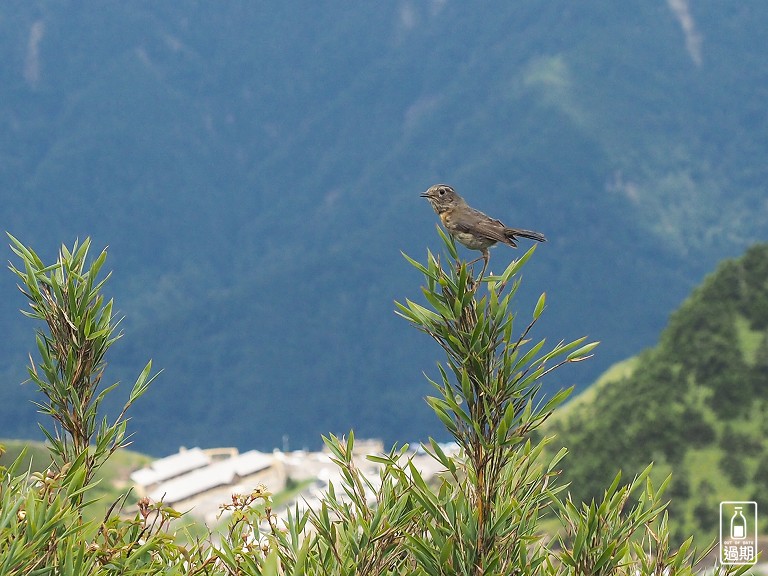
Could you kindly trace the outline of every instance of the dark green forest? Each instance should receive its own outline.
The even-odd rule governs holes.
[[[603,343],[594,360],[549,383],[553,390],[571,384],[583,389],[611,365],[655,343],[671,312],[718,262],[765,238],[768,64],[761,42],[768,23],[768,4],[751,0],[736,5],[683,2],[687,15],[663,1],[521,2],[392,2],[349,5],[311,2],[109,3],[93,11],[74,2],[6,1],[0,7],[0,199],[3,207],[0,227],[53,260],[58,246],[91,236],[95,246],[108,246],[114,275],[108,287],[125,321],[106,378],[127,382],[149,357],[162,370],[151,398],[137,404],[131,421],[136,449],[159,456],[183,445],[234,445],[242,448],[319,447],[321,433],[347,431],[395,442],[440,434],[422,399],[429,392],[420,374],[434,365],[435,347],[404,328],[392,312],[394,300],[412,291],[419,278],[399,254],[421,255],[437,245],[434,213],[418,194],[437,181],[450,183],[474,205],[511,225],[543,231],[549,239],[526,271],[519,306],[528,309],[543,290],[548,293],[548,313],[539,330],[556,340],[586,335]],[[31,385],[22,386],[28,353],[36,350],[11,273],[0,274],[0,437],[39,437]],[[499,247],[492,252],[491,268],[497,272],[522,253]]]
[[[670,516],[679,534],[697,533],[711,536],[717,532],[718,502],[725,500],[753,500],[764,504],[768,499],[768,426],[765,416],[768,410],[768,244],[752,246],[741,258],[726,261],[696,289],[674,313],[656,345],[611,371],[581,398],[555,416],[546,433],[555,432],[570,452],[565,472],[575,499],[601,497],[606,479],[620,469],[629,476],[640,471],[652,460],[660,476],[672,472]]]

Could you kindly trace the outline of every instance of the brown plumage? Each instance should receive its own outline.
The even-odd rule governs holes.
[[[484,273],[490,257],[489,248],[500,242],[516,248],[516,238],[521,237],[540,242],[546,241],[544,235],[538,232],[522,229],[506,227],[501,221],[492,218],[468,205],[464,199],[450,186],[443,184],[439,184],[431,187],[420,196],[427,198],[449,234],[466,247],[481,252],[484,265],[480,277]]]

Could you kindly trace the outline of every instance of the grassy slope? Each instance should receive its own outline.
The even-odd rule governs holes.
[[[89,506],[86,515],[89,519],[97,520],[102,518],[104,514],[110,506],[127,492],[130,487],[129,475],[132,471],[142,467],[153,459],[148,456],[125,449],[118,451],[106,462],[97,475],[99,483],[88,496],[96,501]],[[0,457],[0,466],[9,466],[25,451],[24,459],[18,470],[29,470],[33,472],[45,470],[51,461],[48,450],[44,444],[40,442],[23,440],[10,440],[0,439],[0,446],[4,447],[5,451]],[[136,499],[132,494],[128,496],[127,505],[134,503]]]

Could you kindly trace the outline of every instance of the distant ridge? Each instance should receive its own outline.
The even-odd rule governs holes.
[[[159,457],[186,443],[269,450],[289,439],[292,447],[320,449],[322,433],[354,431],[390,443],[442,433],[423,399],[430,389],[421,374],[437,360],[434,344],[393,315],[393,300],[420,296],[420,278],[399,254],[418,256],[439,246],[434,214],[418,195],[435,182],[449,182],[474,206],[503,220],[544,232],[549,240],[526,267],[517,305],[523,316],[546,290],[548,311],[536,334],[555,341],[588,335],[602,344],[593,359],[547,380],[546,387],[585,386],[612,364],[654,343],[670,312],[718,261],[741,253],[768,231],[766,108],[768,1],[710,2],[529,0],[477,2],[270,2],[106,2],[91,11],[70,2],[30,0],[0,3],[0,202],[3,208],[1,226],[50,260],[61,244],[91,236],[95,247],[110,246],[107,267],[115,273],[105,289],[126,321],[106,374],[111,381],[131,382],[149,357],[162,372],[152,393],[137,405],[131,421],[136,449]],[[0,271],[0,436],[40,438],[30,386],[24,386],[28,352],[35,354],[34,326],[17,312],[25,306],[12,274]],[[497,273],[514,255],[509,251],[495,254],[491,266]],[[14,257],[2,242],[0,262]]]

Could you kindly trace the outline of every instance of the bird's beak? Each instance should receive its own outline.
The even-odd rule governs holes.
[[[419,197],[430,198],[430,195],[426,192],[419,195],[421,196]]]

